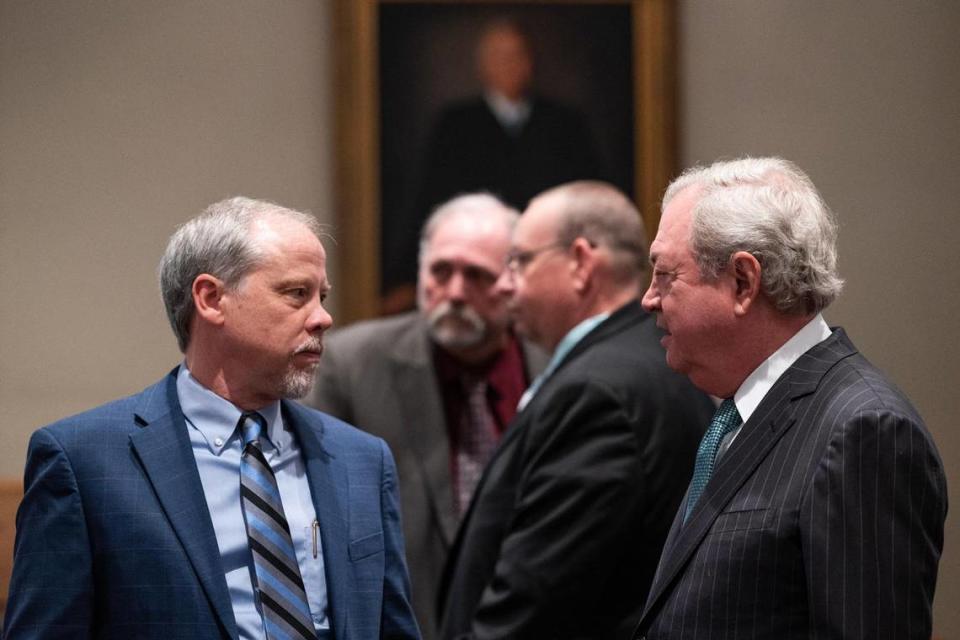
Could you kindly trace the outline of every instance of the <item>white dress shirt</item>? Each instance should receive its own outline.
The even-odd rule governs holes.
[[[734,394],[734,402],[742,419],[742,423],[746,423],[779,378],[805,353],[831,335],[831,331],[821,314],[817,314],[814,318],[755,369],[744,381]],[[727,434],[721,443],[717,456],[717,460],[725,453],[742,428],[742,424]]]

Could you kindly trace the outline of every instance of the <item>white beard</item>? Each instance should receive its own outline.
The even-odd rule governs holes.
[[[472,308],[466,305],[456,307],[449,302],[443,302],[434,309],[427,318],[431,337],[441,346],[450,349],[462,349],[474,347],[482,343],[488,334],[488,326],[481,316]]]
[[[313,385],[317,366],[313,365],[307,369],[302,369],[290,368],[284,375],[280,382],[280,393],[281,397],[289,399],[298,399],[302,398],[309,392]]]

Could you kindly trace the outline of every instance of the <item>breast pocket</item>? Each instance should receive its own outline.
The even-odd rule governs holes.
[[[362,537],[349,543],[349,556],[351,561],[356,562],[373,555],[377,553],[382,553],[384,549],[384,540],[382,531]]]
[[[722,512],[715,520],[709,534],[718,534],[736,532],[742,532],[763,529],[768,525],[769,521],[770,510],[766,508],[748,509]]]

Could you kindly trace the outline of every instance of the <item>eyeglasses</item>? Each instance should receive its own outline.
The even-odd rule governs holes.
[[[540,254],[552,250],[566,248],[565,244],[555,242],[538,248],[524,251],[513,250],[508,253],[505,264],[506,268],[512,276],[521,272]]]

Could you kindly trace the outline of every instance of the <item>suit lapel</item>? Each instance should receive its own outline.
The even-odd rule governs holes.
[[[526,379],[531,381],[545,369],[549,361],[549,355],[540,348],[526,341],[522,340],[520,342],[523,352],[524,363]]]
[[[645,314],[635,300],[618,310],[584,337],[566,356],[523,410],[515,416],[505,433],[491,459],[486,466],[475,492],[480,493],[489,470],[504,451],[509,449],[512,442],[522,434],[529,417],[538,413],[538,401],[550,395],[545,392],[554,377],[573,360],[595,343],[606,339],[610,336],[632,326],[637,320],[638,315]],[[549,358],[544,359],[541,352],[534,352],[534,357],[544,361],[541,369],[546,366],[546,362]],[[469,509],[463,520],[469,517]]]
[[[698,547],[726,505],[766,457],[770,450],[793,423],[792,415],[787,409],[790,399],[788,385],[773,389],[762,402],[754,416],[745,424],[731,447],[718,463],[712,478],[704,491],[686,523],[682,523],[683,504],[679,511],[665,545],[660,567],[648,601],[648,610],[667,589]],[[763,411],[764,417],[758,416]]]
[[[146,390],[134,418],[140,429],[130,436],[131,443],[160,504],[194,569],[201,585],[228,637],[236,637],[238,633],[221,561],[219,549],[185,422],[176,392],[176,369],[166,379]]]
[[[642,309],[637,299],[633,299],[611,313],[611,315],[581,339],[564,359],[557,371],[566,366],[580,355],[591,348],[595,344],[608,340],[613,336],[632,327],[643,320],[653,320],[651,316]]]
[[[618,309],[581,339],[570,351],[553,371],[524,410],[525,412],[536,403],[536,399],[545,395],[544,390],[562,369],[566,367],[595,344],[604,341],[646,319],[653,319],[641,307],[638,300],[634,299]]]
[[[449,596],[450,584],[453,579],[463,541],[470,527],[474,512],[490,476],[499,458],[506,455],[514,455],[513,450],[515,446],[523,446],[523,442],[514,446],[514,441],[521,437],[524,432],[528,418],[523,417],[531,415],[528,411],[530,405],[514,418],[490,460],[485,467],[478,482],[472,499],[460,523],[443,568],[437,602],[438,611],[443,612],[446,608]]]
[[[409,444],[415,452],[430,505],[432,516],[438,523],[446,545],[450,545],[455,535],[457,523],[453,510],[452,480],[450,474],[449,436],[445,427],[446,419],[437,379],[431,359],[429,342],[423,322],[418,320],[405,335],[400,338],[389,358],[392,379],[396,381],[399,405],[402,415],[398,417],[409,433]]]
[[[531,406],[536,404],[538,398],[542,398],[544,394],[542,387],[534,397],[523,410],[516,414],[506,429],[491,458],[486,464],[475,489],[474,496],[479,495],[482,491],[491,469],[495,467],[494,463],[508,451],[512,450],[512,443],[524,433],[524,429],[531,415],[536,415],[536,411],[531,411]],[[539,348],[524,345],[525,363],[529,370],[537,374],[543,371],[549,362],[549,356]],[[474,497],[463,517],[457,533],[458,540],[466,528],[476,502]],[[580,342],[592,341],[596,340],[593,336],[609,323],[609,318]],[[581,352],[578,345],[563,361],[557,370],[566,365],[576,354]],[[549,379],[544,385],[549,384]],[[551,376],[556,374],[555,370]]]
[[[441,586],[441,595],[449,585],[463,538],[469,526],[478,497],[482,494],[491,471],[497,467],[496,462],[504,455],[515,455],[513,451],[516,445],[522,447],[524,443],[514,444],[517,439],[521,438],[531,417],[539,413],[538,405],[550,394],[544,392],[559,371],[591,345],[631,326],[637,321],[637,316],[644,313],[636,301],[632,301],[615,312],[580,341],[551,375],[526,407],[514,417],[490,460],[485,467],[475,490],[475,494],[463,518],[447,561]]]
[[[457,532],[457,542],[461,538],[468,525],[477,502],[476,496],[481,495],[492,469],[496,468],[495,462],[512,451],[514,441],[521,437],[524,432],[527,420],[519,414],[513,421],[499,443],[491,458],[485,466],[474,490],[474,496],[464,514],[459,528]]]
[[[722,511],[767,456],[776,443],[794,424],[798,407],[797,400],[812,393],[828,370],[841,359],[855,352],[841,328],[827,339],[811,349],[797,360],[772,387],[740,432],[725,455],[718,462],[715,472],[686,524],[681,524],[682,520],[679,513],[669,534],[641,624],[645,622],[696,550]]]
[[[306,410],[295,403],[284,401],[282,405],[285,422],[295,433],[301,448],[301,454],[305,463],[312,500],[320,527],[331,626],[337,639],[346,637],[347,613],[350,609],[350,597],[353,592],[352,571],[349,562],[349,477],[345,459],[326,447],[323,437],[324,426],[307,415]]]

